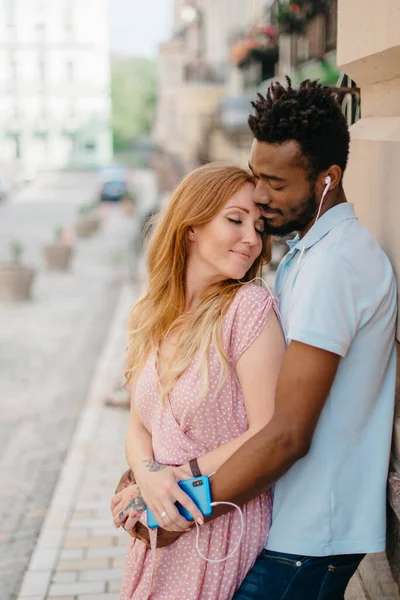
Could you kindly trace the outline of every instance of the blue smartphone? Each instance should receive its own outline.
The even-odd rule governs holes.
[[[194,502],[204,516],[208,516],[212,513],[210,484],[207,475],[180,481],[178,484],[181,488]],[[149,508],[147,508],[147,523],[149,528],[157,528],[159,525],[155,517]],[[187,520],[193,520],[192,514],[177,501],[176,506],[180,514]]]

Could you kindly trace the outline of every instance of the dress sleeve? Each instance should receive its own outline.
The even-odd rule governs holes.
[[[234,366],[241,356],[257,338],[264,328],[273,310],[273,304],[278,301],[272,297],[271,293],[263,288],[252,285],[238,292],[232,317],[232,322],[230,334],[230,353]]]

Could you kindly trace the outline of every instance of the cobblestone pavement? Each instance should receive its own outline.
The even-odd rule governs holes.
[[[103,388],[118,375],[122,361],[126,318],[133,299],[133,291],[127,286],[121,294],[104,348],[94,373],[86,404],[82,412],[49,509],[20,592],[19,600],[46,600],[52,598],[60,600],[118,600],[125,550],[128,538],[125,532],[114,528],[109,507],[111,495],[121,474],[125,469],[124,442],[129,411],[104,407],[103,400]]]
[[[126,273],[126,254],[133,225],[116,206],[105,215],[102,230],[92,238],[77,241],[72,270],[67,273],[52,273],[44,271],[41,261],[40,244],[52,238],[54,228],[67,222],[73,223],[76,217],[76,204],[91,199],[93,184],[86,180],[78,189],[71,186],[71,201],[50,199],[49,195],[43,203],[33,195],[0,205],[0,259],[6,256],[8,241],[14,236],[21,240],[26,249],[24,259],[39,268],[33,300],[26,303],[0,305],[0,524],[0,600],[10,600],[16,598],[42,524],[81,409],[87,397],[88,389]],[[104,395],[115,382],[110,381]]]

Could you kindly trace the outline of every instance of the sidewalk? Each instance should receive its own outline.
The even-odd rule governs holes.
[[[126,533],[114,528],[109,507],[111,496],[120,476],[125,468],[124,439],[129,411],[107,408],[103,404],[105,396],[123,368],[126,320],[134,297],[134,290],[126,285],[122,290],[103,351],[98,362],[90,388],[86,405],[83,410],[42,529],[20,591],[19,600],[43,600],[53,598],[60,600],[118,600],[127,537]]]

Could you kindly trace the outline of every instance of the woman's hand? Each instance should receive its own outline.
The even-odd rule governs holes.
[[[130,530],[133,530],[137,522],[146,508],[146,505],[143,499],[140,488],[137,484],[131,484],[112,497],[111,504],[111,509],[114,523],[117,528],[121,526],[129,533]]]
[[[182,531],[191,527],[192,523],[181,516],[176,507],[175,502],[182,504],[199,524],[204,524],[204,519],[202,514],[187,494],[186,495],[178,485],[178,481],[192,477],[187,472],[185,468],[178,467],[177,469],[163,465],[149,459],[144,461],[139,468],[135,468],[135,476],[143,495],[144,500],[152,512],[160,526],[169,531]]]
[[[180,481],[193,478],[193,476],[192,472],[188,463],[174,468],[172,468],[173,473],[177,481]]]

